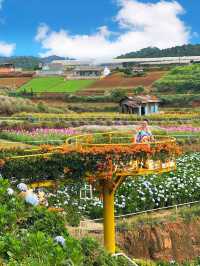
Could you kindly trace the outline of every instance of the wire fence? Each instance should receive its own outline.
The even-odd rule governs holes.
[[[138,212],[130,213],[129,214],[117,215],[115,217],[116,220],[129,218],[140,215],[144,214],[153,213],[157,213],[158,211],[162,211],[166,210],[175,209],[176,212],[178,212],[178,208],[185,207],[183,206],[187,206],[191,207],[191,205],[194,205],[200,203],[200,201],[192,201],[194,202],[190,202],[179,204],[163,207],[152,209],[142,211]],[[96,219],[88,219],[81,222],[81,223],[88,222],[98,222],[103,221],[103,218],[100,218]]]

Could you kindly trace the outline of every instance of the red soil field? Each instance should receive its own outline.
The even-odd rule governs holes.
[[[90,88],[112,88],[117,86],[120,87],[134,87],[142,85],[143,86],[147,87],[151,87],[154,82],[162,77],[166,72],[160,71],[159,72],[155,71],[156,72],[149,72],[146,76],[142,77],[134,77],[132,78],[124,77],[120,74],[114,74],[104,79],[100,80],[99,80],[91,85]]]
[[[78,92],[77,94],[80,95],[98,95],[102,94],[107,90],[115,88],[123,88],[127,90],[139,86],[143,86],[150,89],[155,81],[159,79],[165,74],[166,74],[166,71],[151,71],[153,72],[148,72],[146,76],[142,77],[132,77],[134,78],[125,77],[120,73],[114,74],[104,79],[100,80],[97,81],[90,86],[85,89]]]
[[[0,88],[16,89],[16,88],[20,87],[24,84],[28,82],[28,81],[32,79],[31,77],[14,77],[12,78],[0,78]]]

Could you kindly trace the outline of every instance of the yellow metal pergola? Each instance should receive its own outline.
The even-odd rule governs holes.
[[[124,181],[128,176],[133,176],[155,174],[160,174],[166,172],[174,171],[176,168],[176,164],[175,157],[172,156],[165,162],[158,160],[155,161],[150,158],[144,163],[141,165],[136,160],[128,162],[126,166],[122,167],[119,167],[110,162],[110,172],[106,173],[114,177],[111,179],[106,178],[105,173],[97,172],[97,177],[100,181],[96,187],[97,190],[101,193],[103,198],[104,238],[104,245],[106,249],[109,253],[114,254],[115,252],[115,229],[114,206],[114,201],[115,193],[117,189]],[[133,145],[133,133],[128,132],[126,133],[113,132],[109,133],[105,133],[93,134],[78,136],[68,139],[67,142],[70,145],[81,148],[92,147],[104,147],[108,146],[117,147],[121,147],[129,145]],[[169,144],[171,145],[176,144],[176,139],[165,136],[155,136],[155,141],[151,143],[145,143],[147,145],[153,144],[154,146],[162,144]],[[144,143],[141,144],[134,144],[135,145],[144,145]]]
[[[93,182],[92,185],[99,191],[103,198],[104,234],[104,246],[109,253],[114,254],[115,252],[115,229],[114,204],[115,192],[128,176],[134,176],[154,174],[160,174],[166,172],[174,171],[176,168],[176,162],[174,153],[165,160],[156,160],[149,155],[145,161],[138,161],[136,158],[126,162],[125,165],[118,165],[109,158],[109,168],[107,172],[103,171],[97,171],[95,172],[97,183]],[[136,144],[134,141],[134,136],[133,132],[110,132],[108,133],[102,133],[82,135],[73,137],[67,139],[66,144],[75,150],[79,150],[87,148],[107,147],[115,149],[120,147],[121,149],[134,146],[140,148],[144,143],[140,143]],[[155,136],[153,142],[145,143],[145,144],[148,148],[152,145],[155,147],[161,145],[170,145],[175,148],[176,142],[175,138],[164,136]],[[22,156],[16,156],[10,159],[21,159],[29,157],[44,156],[51,156],[57,150],[62,149],[62,147],[55,147],[49,152],[38,154],[33,154]],[[48,181],[50,180],[33,183],[30,188],[55,186],[55,181]],[[36,148],[36,152],[41,150]],[[88,181],[90,181],[90,177],[88,176]]]

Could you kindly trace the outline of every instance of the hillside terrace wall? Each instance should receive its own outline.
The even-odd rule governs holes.
[[[159,261],[163,260],[168,261],[176,261],[181,262],[194,259],[200,256],[200,219],[186,223],[180,222],[174,222],[164,223],[161,225],[141,226],[140,228],[129,230],[117,233],[117,239],[118,245],[121,249],[125,250],[130,257],[155,260]]]

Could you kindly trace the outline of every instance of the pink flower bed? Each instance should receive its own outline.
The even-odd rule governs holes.
[[[30,130],[4,130],[0,131],[0,138],[9,140],[22,142],[27,143],[34,141],[38,141],[42,143],[48,141],[62,140],[66,140],[68,136],[69,137],[77,134],[79,133],[75,130],[71,128],[60,128],[62,129],[54,128],[36,128],[29,131]]]
[[[200,128],[199,127],[185,126],[174,126],[172,127],[163,127],[164,129],[170,132],[178,132],[176,131],[185,132],[200,132]]]
[[[56,128],[36,128],[29,131],[27,130],[3,130],[3,132],[12,133],[14,133],[18,135],[30,135],[34,136],[42,134],[45,135],[51,134],[56,135],[73,135],[77,134],[77,131],[73,130],[75,129],[67,128],[58,129]]]

